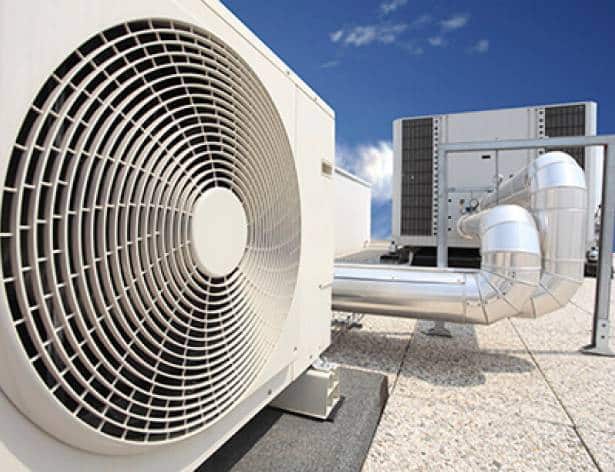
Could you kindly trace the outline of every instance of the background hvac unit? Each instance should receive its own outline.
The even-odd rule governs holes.
[[[334,113],[316,95],[220,3],[213,0],[58,0],[53,2],[0,0],[0,175],[2,183],[1,237],[2,277],[0,331],[0,469],[103,470],[123,469],[174,470],[194,468],[307,368],[329,344],[333,263],[332,180],[322,172],[334,166]]]
[[[597,105],[593,101],[519,108],[504,109],[399,119],[394,122],[394,169],[392,227],[392,239],[399,245],[419,247],[436,247],[438,207],[438,145],[442,143],[569,136],[595,135],[597,130]],[[449,156],[448,166],[449,184],[449,247],[477,247],[477,242],[462,238],[455,229],[463,210],[481,199],[486,193],[495,191],[496,179],[507,179],[537,156],[536,151],[487,152],[461,157],[454,153]],[[596,232],[594,216],[600,202],[603,152],[600,148],[562,149],[572,155],[585,171],[589,195],[589,215],[586,231],[589,248],[596,242]]]
[[[335,201],[334,231],[335,235],[335,256],[339,257],[359,252],[369,245],[371,238],[371,201],[372,197],[371,184],[347,172],[337,166],[334,173]]]

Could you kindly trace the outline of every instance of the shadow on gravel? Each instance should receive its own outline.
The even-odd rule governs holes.
[[[421,321],[416,324],[415,333],[387,332],[376,332],[359,329],[355,329],[338,334],[335,342],[326,354],[330,360],[353,367],[400,375],[409,378],[414,378],[436,385],[456,387],[468,387],[485,384],[486,380],[485,373],[525,373],[535,369],[535,365],[523,357],[521,351],[484,350],[479,347],[474,326],[468,325],[446,324],[452,334],[452,338],[431,337],[424,334],[433,324],[428,321]],[[408,337],[411,333],[412,337],[408,347]]]
[[[432,384],[456,387],[466,387],[485,384],[486,380],[485,373],[499,373],[520,374],[535,370],[535,365],[531,362],[513,352],[480,349],[476,334],[476,326],[470,325],[446,324],[451,333],[453,338],[430,337],[424,333],[433,325],[428,321],[420,321],[416,326],[412,342],[404,363],[401,374],[407,377],[414,377]]]

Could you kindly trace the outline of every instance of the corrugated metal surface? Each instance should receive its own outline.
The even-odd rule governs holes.
[[[404,120],[402,127],[403,140],[402,145],[401,231],[403,235],[432,235],[433,174],[433,121],[430,117],[425,119]]]

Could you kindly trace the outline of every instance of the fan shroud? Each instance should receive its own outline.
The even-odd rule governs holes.
[[[53,72],[32,103],[16,140],[5,178],[2,201],[0,246],[4,287],[17,338],[41,383],[77,421],[114,440],[147,446],[180,440],[205,429],[231,409],[250,388],[276,344],[293,300],[300,258],[301,228],[298,182],[292,153],[283,123],[267,91],[249,66],[224,41],[189,23],[161,19],[148,19],[119,24],[87,40]],[[211,277],[195,257],[192,212],[204,194],[215,189],[231,190],[243,206],[247,221],[247,244],[238,267],[222,277]]]

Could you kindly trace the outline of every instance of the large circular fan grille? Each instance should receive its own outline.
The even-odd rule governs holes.
[[[272,100],[249,66],[221,40],[191,25],[167,20],[144,20],[119,25],[93,37],[70,55],[45,83],[26,116],[12,153],[6,176],[1,215],[2,266],[7,299],[18,337],[35,371],[56,398],[75,418],[110,438],[143,444],[177,440],[208,426],[232,407],[258,376],[277,341],[294,295],[300,251],[300,212],[297,177],[287,135]],[[238,267],[225,277],[213,278],[200,268],[192,246],[192,211],[199,198],[214,187],[232,191],[244,207],[248,226],[247,246]]]

